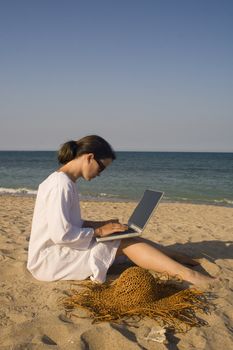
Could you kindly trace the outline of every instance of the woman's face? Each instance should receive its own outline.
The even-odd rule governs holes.
[[[82,173],[85,180],[89,181],[93,179],[97,176],[101,176],[100,175],[105,169],[107,167],[112,163],[112,159],[111,158],[101,159],[96,158],[93,154],[89,154],[91,155],[87,155],[86,160],[83,165],[83,171]]]

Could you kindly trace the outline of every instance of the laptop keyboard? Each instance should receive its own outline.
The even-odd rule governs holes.
[[[120,232],[122,231],[118,232],[114,232],[114,234],[123,234],[136,232],[134,229],[130,228],[129,227],[126,231]]]

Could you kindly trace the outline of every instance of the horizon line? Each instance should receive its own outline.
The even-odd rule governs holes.
[[[215,150],[153,150],[147,149],[149,150],[143,150],[121,149],[116,149],[113,151],[118,152],[134,152],[141,153],[145,152],[150,153],[233,153],[233,150],[229,151],[230,150],[223,150],[219,151]],[[58,150],[50,149],[4,149],[0,149],[0,152],[58,152]]]

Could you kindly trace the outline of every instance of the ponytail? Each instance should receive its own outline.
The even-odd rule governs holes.
[[[109,143],[101,137],[96,135],[91,135],[83,138],[77,141],[72,140],[67,142],[63,144],[58,152],[58,160],[60,164],[65,164],[74,159],[84,154],[93,153],[97,159],[102,159],[111,158],[113,161],[116,157],[115,153]]]
[[[76,158],[76,157],[78,150],[78,146],[76,142],[72,140],[63,144],[58,153],[58,160],[60,164],[65,164],[72,160],[72,159]]]

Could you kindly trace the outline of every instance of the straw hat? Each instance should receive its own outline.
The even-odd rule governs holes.
[[[88,282],[77,283],[86,289],[81,291],[74,289],[69,297],[62,300],[65,310],[72,315],[75,308],[80,308],[90,311],[90,316],[94,322],[107,321],[113,321],[117,322],[124,321],[128,317],[139,316],[139,319],[145,316],[155,319],[161,324],[179,331],[186,331],[193,326],[199,326],[208,323],[196,316],[196,311],[206,311],[208,307],[204,293],[195,289],[181,289],[180,284],[172,284],[167,280],[162,280],[158,277],[154,277],[150,272],[142,268],[136,266],[126,269],[113,283],[95,284]]]

